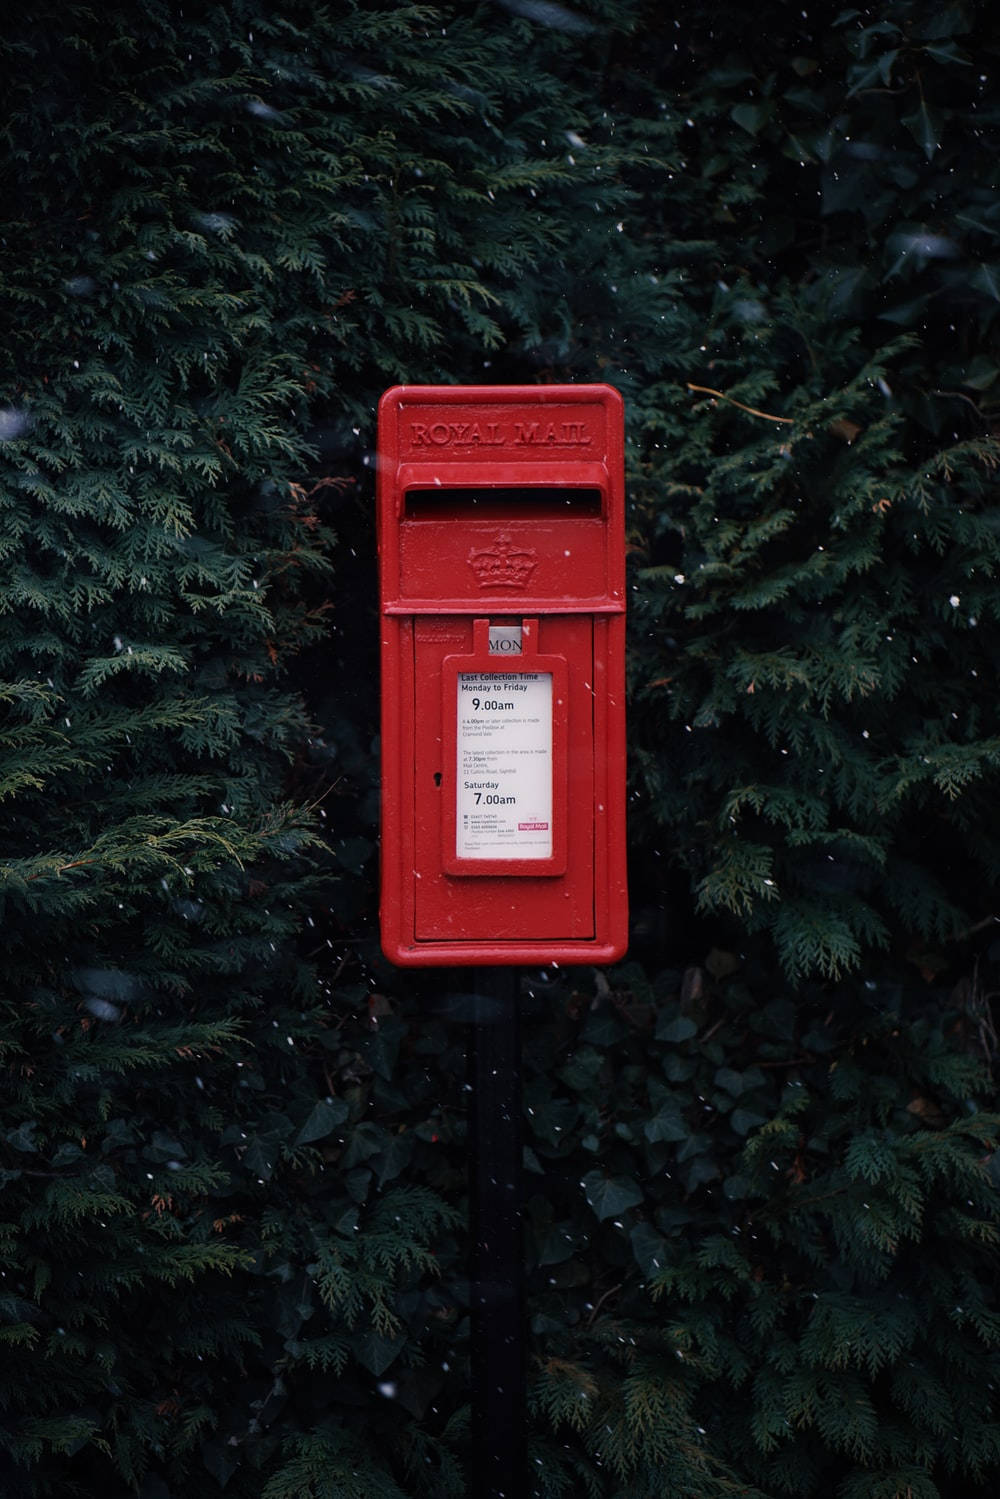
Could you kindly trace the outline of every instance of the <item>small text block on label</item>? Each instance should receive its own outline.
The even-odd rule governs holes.
[[[459,673],[457,705],[457,754],[456,857],[464,859],[550,859],[553,851],[552,673]]]

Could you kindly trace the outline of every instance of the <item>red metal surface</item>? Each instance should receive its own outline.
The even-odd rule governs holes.
[[[388,958],[402,966],[606,963],[621,957],[626,945],[625,827],[623,419],[621,397],[609,386],[397,387],[383,395],[379,415],[378,500],[382,645],[382,944]],[[462,673],[531,673],[552,676],[552,848],[546,858],[461,856],[456,849],[457,687]],[[522,655],[488,654],[489,625],[521,626]]]

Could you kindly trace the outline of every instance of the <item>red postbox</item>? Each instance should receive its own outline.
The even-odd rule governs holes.
[[[500,387],[398,387],[385,392],[379,409],[378,512],[382,625],[382,814],[381,933],[385,954],[399,966],[604,963],[621,957],[627,942],[625,817],[623,404],[617,391],[605,385]]]

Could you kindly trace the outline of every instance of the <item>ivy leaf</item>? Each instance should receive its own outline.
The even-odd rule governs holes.
[[[79,1160],[84,1154],[80,1146],[71,1141],[65,1141],[60,1145],[51,1158],[50,1163],[52,1167],[64,1166],[72,1164]]]
[[[635,1260],[645,1276],[650,1277],[656,1274],[666,1264],[667,1250],[666,1241],[651,1224],[643,1222],[636,1225],[629,1234]]]
[[[766,1122],[765,1116],[752,1110],[737,1107],[730,1116],[730,1122],[734,1130],[741,1135],[746,1135],[753,1129]]]
[[[38,1148],[33,1137],[37,1126],[36,1121],[25,1121],[16,1128],[7,1132],[5,1138],[12,1148],[23,1153],[35,1153]]]
[[[581,1039],[595,1046],[607,1048],[616,1044],[625,1033],[625,1028],[615,1011],[607,1005],[589,1014],[581,1032]]]
[[[773,108],[769,101],[755,104],[745,103],[737,105],[730,111],[730,118],[743,129],[752,135],[756,136],[770,117]]]
[[[970,284],[984,293],[993,300],[1000,301],[1000,267],[983,263],[979,265],[970,278]]]
[[[722,1067],[717,1070],[714,1078],[715,1084],[735,1098],[746,1090],[742,1073],[738,1072],[733,1069]]]
[[[683,1162],[711,1150],[712,1144],[711,1137],[705,1133],[688,1132],[686,1139],[677,1153],[677,1160]]]
[[[275,1133],[256,1135],[248,1145],[243,1156],[243,1165],[261,1180],[267,1182],[271,1180],[278,1160],[281,1144],[281,1137]]]
[[[201,1454],[204,1467],[218,1483],[220,1488],[224,1488],[239,1465],[235,1450],[216,1440],[210,1440],[203,1443],[201,1447]]]
[[[637,1183],[629,1177],[609,1177],[597,1170],[586,1174],[582,1182],[587,1200],[600,1221],[613,1217],[642,1202],[643,1194]]]
[[[720,1175],[719,1169],[715,1162],[708,1155],[698,1155],[684,1169],[682,1173],[686,1190],[691,1192],[699,1185],[715,1179]]]
[[[365,1169],[356,1169],[346,1172],[344,1179],[344,1185],[345,1189],[354,1202],[360,1205],[364,1204],[367,1200],[372,1179],[372,1171]]]
[[[985,355],[978,355],[973,358],[965,369],[961,377],[961,384],[972,389],[983,391],[993,385],[1000,371],[991,358]]]
[[[347,1103],[338,1097],[318,1101],[296,1137],[295,1144],[302,1145],[324,1138],[348,1119],[349,1111]]]
[[[925,45],[923,50],[936,61],[946,64],[952,63],[962,66],[973,66],[973,60],[960,49],[954,41],[946,41],[942,42],[930,42]]]
[[[524,1170],[539,1175],[544,1175],[545,1173],[536,1153],[531,1147],[525,1146],[522,1153],[523,1165]]]
[[[359,1362],[373,1375],[378,1377],[390,1366],[402,1348],[405,1341],[405,1334],[390,1338],[380,1335],[371,1326],[351,1337],[351,1348]]]
[[[604,1057],[592,1047],[583,1047],[558,1071],[557,1076],[576,1092],[586,1094],[593,1091],[600,1071],[604,1064]]]
[[[580,1250],[586,1247],[587,1241],[586,1236],[574,1228],[570,1220],[546,1225],[543,1232],[538,1237],[536,1247],[538,1266],[555,1265],[564,1263]]]
[[[277,1312],[273,1324],[286,1340],[296,1337],[302,1326],[313,1314],[315,1309],[312,1292],[312,1277],[302,1271],[289,1282],[281,1286],[276,1298]]]
[[[552,1096],[546,1080],[539,1078],[525,1089],[525,1105],[533,1131],[537,1139],[557,1147],[566,1139],[579,1114],[579,1106],[575,1101]]]
[[[381,1187],[401,1174],[411,1162],[415,1146],[415,1139],[411,1132],[391,1136],[383,1151],[373,1158],[372,1165],[378,1170],[378,1185]]]
[[[676,1083],[688,1081],[693,1075],[696,1069],[692,1060],[677,1053],[670,1053],[663,1060],[663,1072],[668,1081]]]
[[[647,1139],[651,1142],[677,1142],[685,1140],[690,1132],[676,1104],[670,1103],[662,1106],[656,1115],[646,1121],[643,1127]]]
[[[678,1016],[671,1018],[663,1015],[657,1025],[655,1035],[657,1040],[678,1043],[689,1040],[697,1034],[697,1025],[689,1016]]]
[[[899,49],[891,49],[864,65],[858,65],[847,70],[851,85],[847,93],[848,98],[854,97],[865,89],[875,86],[880,82],[884,85],[889,85],[893,65],[899,54]]]
[[[732,1068],[722,1067],[717,1070],[714,1077],[715,1084],[733,1098],[737,1098],[766,1083],[766,1078],[761,1069],[755,1066],[743,1071],[738,1071]]]
[[[939,149],[942,131],[940,116],[929,108],[925,100],[921,98],[917,109],[909,115],[901,117],[901,122],[922,149],[928,161],[932,159],[935,152]]]
[[[173,1159],[184,1159],[186,1154],[184,1147],[180,1142],[163,1131],[156,1130],[153,1134],[152,1138],[142,1153],[144,1160],[155,1163],[164,1163]]]
[[[354,1129],[341,1164],[346,1168],[354,1167],[383,1151],[388,1143],[389,1135],[387,1130],[372,1121],[363,1121]]]
[[[350,1206],[334,1219],[333,1226],[336,1232],[340,1233],[349,1238],[357,1231],[360,1218],[358,1206]]]
[[[396,1064],[401,1043],[408,1030],[406,1023],[391,1015],[380,1018],[377,1030],[373,1031],[365,1040],[365,1053],[366,1059],[374,1072],[387,1081],[391,1080]]]

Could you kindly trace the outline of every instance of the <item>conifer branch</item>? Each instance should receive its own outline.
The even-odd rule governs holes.
[[[757,408],[748,405],[718,390],[689,382],[687,382],[687,388],[692,391],[708,394],[716,398],[721,399],[748,413],[776,423],[789,424],[794,424],[795,419],[767,413]]]

